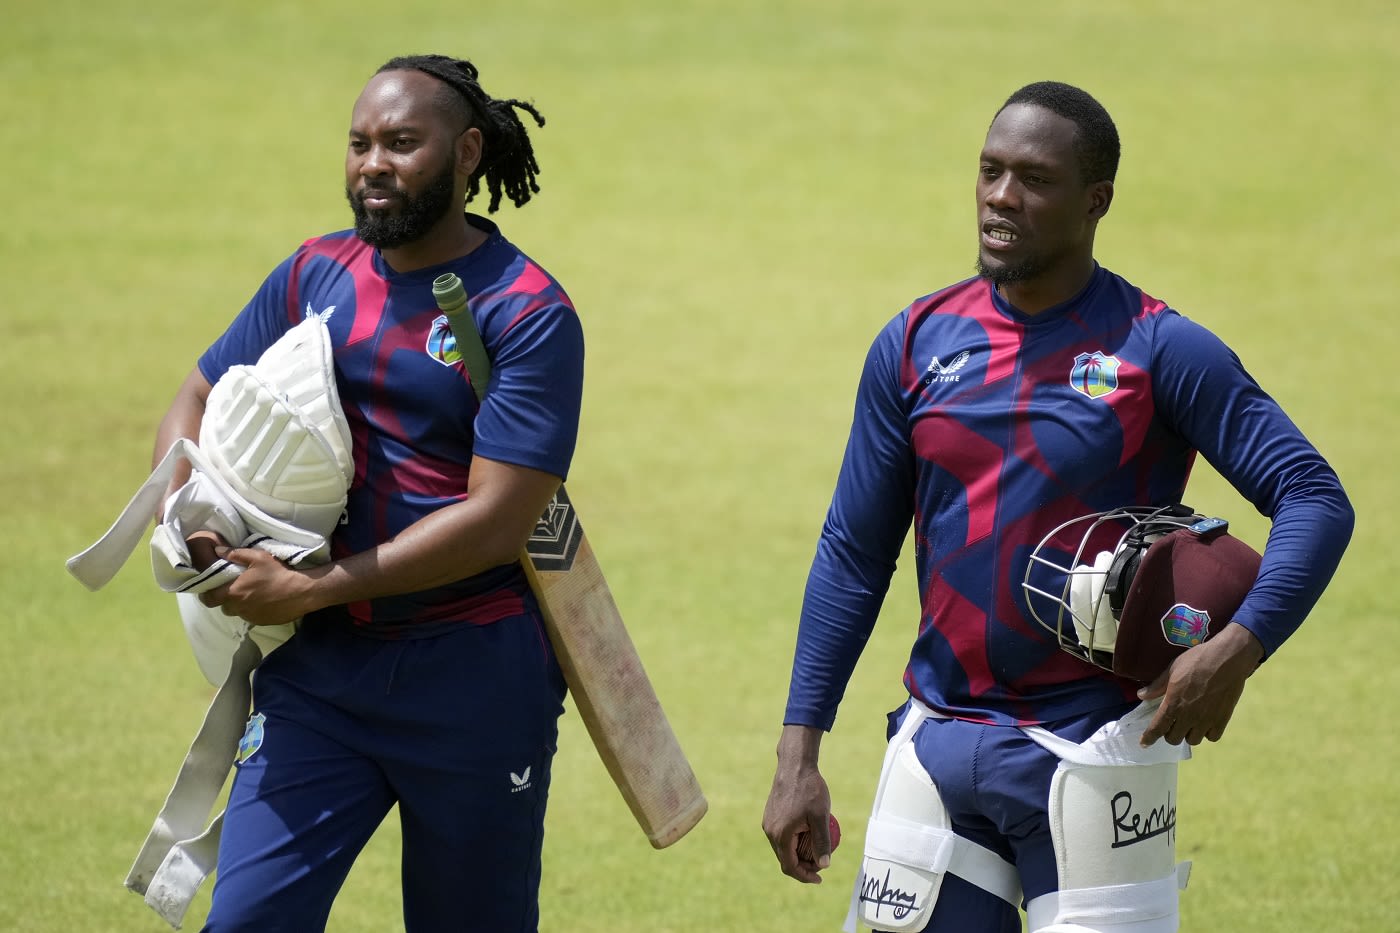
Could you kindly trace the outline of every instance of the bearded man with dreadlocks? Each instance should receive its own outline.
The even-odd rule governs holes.
[[[486,185],[491,213],[505,196],[520,208],[536,193],[539,168],[518,110],[543,126],[543,117],[527,102],[489,97],[470,62],[429,54],[392,59],[374,74],[352,108],[346,159],[346,190],[356,227],[309,240],[278,266],[187,378],[157,431],[158,458],[180,438],[197,438],[212,386],[232,367],[253,363],[284,334],[310,317],[324,322],[354,461],[345,514],[330,540],[330,562],[310,569],[289,566],[265,551],[220,541],[202,546],[243,569],[234,580],[199,597],[256,626],[301,620],[293,636],[263,660],[254,675],[253,706],[226,812],[208,930],[304,931],[323,930],[333,901],[358,853],[396,803],[401,823],[404,919],[407,931],[536,931],[544,814],[565,684],[517,557],[571,463],[582,391],[583,337],[575,311],[561,286],[483,217],[462,210]],[[450,271],[465,283],[472,315],[493,364],[489,393],[479,405],[449,325],[433,299],[433,279]]]

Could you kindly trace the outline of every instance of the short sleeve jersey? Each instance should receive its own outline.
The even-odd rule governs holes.
[[[1044,723],[1125,704],[1137,686],[1069,655],[1029,613],[1022,586],[1030,552],[1048,532],[1069,519],[1128,505],[1161,505],[1180,501],[1198,451],[1273,523],[1260,577],[1236,616],[1272,652],[1302,621],[1328,582],[1351,532],[1351,510],[1334,472],[1224,344],[1200,326],[1106,270],[1097,267],[1085,290],[1064,304],[1029,317],[1005,302],[985,280],[972,279],[918,300],[889,322],[870,348],[858,389],[851,436],[806,588],[785,722],[830,728],[846,683],[878,613],[912,519],[921,614],[904,681],[910,694],[949,716],[1003,724]]]
[[[331,337],[337,385],[352,435],[355,470],[344,521],[332,538],[333,558],[364,551],[390,538],[433,511],[466,498],[469,469],[473,455],[566,476],[575,446],[582,392],[583,338],[576,312],[560,285],[485,219],[468,214],[468,221],[488,234],[487,241],[465,257],[433,267],[402,274],[390,270],[379,253],[348,230],[309,240],[275,269],[230,327],[199,359],[200,372],[213,384],[232,365],[253,362],[288,329],[310,315],[324,319]],[[339,607],[356,622],[385,634],[427,631],[436,623],[489,623],[521,612],[530,598],[522,570],[513,563],[434,589]],[[470,299],[470,309],[493,365],[486,397],[479,405],[450,329],[431,292],[434,278],[449,271],[461,277]]]

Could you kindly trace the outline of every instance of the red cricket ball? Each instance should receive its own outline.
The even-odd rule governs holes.
[[[798,857],[806,861],[814,861],[816,857],[812,833],[808,831],[802,833],[799,837],[797,849]],[[833,813],[828,815],[828,827],[830,843],[830,850],[833,854],[840,842],[841,836],[840,825]]]

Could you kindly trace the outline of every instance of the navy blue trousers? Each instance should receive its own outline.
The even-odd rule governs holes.
[[[429,638],[387,641],[364,636],[345,623],[309,622],[261,664],[254,677],[254,703],[225,817],[213,901],[205,931],[306,932],[324,929],[332,903],[357,855],[395,803],[401,819],[405,931],[537,931],[543,822],[565,684],[545,635],[535,618],[521,615],[481,627],[464,624]]]

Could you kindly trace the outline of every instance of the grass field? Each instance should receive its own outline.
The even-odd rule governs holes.
[[[652,852],[624,808],[572,710],[565,719],[548,826],[542,904],[545,931],[837,930],[843,915],[883,742],[883,712],[900,702],[898,677],[914,626],[913,576],[903,567],[825,747],[825,769],[847,836],[824,885],[804,888],[780,875],[758,825],[771,776],[801,589],[844,442],[858,365],[874,332],[908,300],[969,274],[974,254],[973,163],[990,116],[1011,89],[1047,76],[1085,85],[1114,113],[1125,143],[1115,205],[1099,231],[1100,260],[1222,335],[1337,466],[1360,514],[1351,553],[1311,620],[1253,681],[1227,737],[1182,768],[1179,852],[1195,861],[1184,931],[1400,931],[1400,799],[1394,594],[1400,555],[1391,538],[1397,458],[1400,247],[1394,165],[1400,148],[1400,18],[1387,0],[999,4],[807,0],[373,3],[8,0],[0,40],[0,123],[9,221],[0,227],[3,521],[0,525],[0,931],[156,931],[161,921],[120,885],[209,699],[173,612],[138,556],[106,591],[90,595],[63,572],[63,560],[98,536],[147,471],[154,426],[191,363],[277,262],[308,236],[347,225],[340,170],[349,106],[373,68],[396,53],[439,50],[475,59],[492,94],[532,98],[550,120],[535,136],[544,193],[525,210],[497,215],[507,233],[565,282],[586,321],[589,366],[582,437],[569,484],[631,630],[712,803],[709,817],[674,849]],[[337,932],[400,929],[396,827],[387,823],[353,871],[331,918]],[[1268,527],[1203,465],[1188,496],[1261,547]]]

